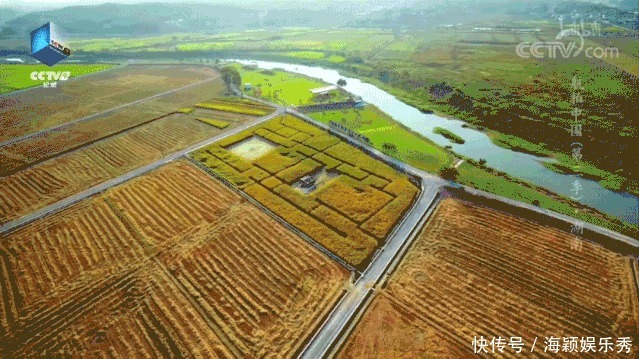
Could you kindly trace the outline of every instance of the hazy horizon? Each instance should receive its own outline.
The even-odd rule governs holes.
[[[225,0],[190,0],[186,1],[170,0],[84,0],[67,0],[63,1],[55,0],[23,0],[18,3],[12,0],[0,0],[0,8],[9,8],[25,10],[41,10],[51,8],[61,8],[69,6],[84,5],[100,5],[109,3],[116,4],[130,4],[153,3],[165,3],[186,4],[190,3],[213,4],[236,4],[240,3],[249,4],[258,2],[263,3],[273,3],[275,2],[284,3],[288,2],[293,3],[302,1],[311,2],[315,0]],[[341,2],[365,2],[370,0],[341,0]]]
[[[170,0],[71,0],[21,0],[18,4],[13,0],[0,0],[0,8],[8,8],[27,11],[41,10],[81,5],[98,5],[110,3],[113,4],[131,4],[154,3],[165,3],[186,4],[190,3],[213,4],[243,4],[248,5],[256,3],[288,3],[313,2],[328,3],[332,0],[236,0],[190,0],[186,1]],[[457,3],[477,0],[427,0],[426,3]],[[354,2],[382,3],[388,5],[386,2],[379,0],[340,0],[339,3]],[[395,2],[395,6],[401,7],[403,5],[414,3],[423,3],[422,1],[412,0],[400,0]],[[616,0],[575,0],[575,2],[586,2],[612,4]],[[520,0],[493,0],[490,2],[525,2]],[[566,0],[555,0],[561,2]]]

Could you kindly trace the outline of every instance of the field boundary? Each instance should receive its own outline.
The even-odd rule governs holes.
[[[333,309],[346,295],[348,291],[345,287],[340,294],[334,298],[333,297],[332,305],[327,305],[321,316],[320,315],[312,325],[307,331],[305,337],[308,337],[319,331],[319,330],[323,324],[328,318],[332,313]],[[292,357],[296,358],[300,356],[304,349],[308,341],[304,340],[300,341],[296,349],[292,353]]]
[[[30,138],[42,135],[51,132],[69,127],[75,124],[91,120],[95,118],[103,116],[130,106],[146,102],[150,100],[168,95],[173,93],[179,91],[215,80],[219,78],[219,71],[218,76],[206,79],[207,80],[200,81],[175,89],[174,89],[158,94],[114,107],[101,112],[92,114],[67,122],[38,131],[30,133],[0,142],[0,148],[17,142],[21,142]],[[128,64],[122,67],[130,66]]]
[[[156,161],[130,171],[119,176],[108,180],[51,204],[41,208],[26,215],[3,224],[0,227],[0,234],[6,234],[16,230],[29,223],[44,217],[54,214],[67,207],[84,199],[105,191],[110,188],[147,173],[172,161],[179,159],[189,153],[247,129],[258,124],[262,123],[281,115],[283,111],[280,107],[276,107],[276,110],[270,114],[239,125],[231,130],[208,138],[183,149],[172,153]]]
[[[409,250],[413,247],[419,234],[423,232],[429,221],[439,207],[439,203],[441,199],[441,191],[439,191],[428,209],[424,214],[421,220],[411,233],[411,236],[405,241],[395,257],[387,267],[384,274],[370,291],[361,306],[350,320],[344,330],[340,333],[339,340],[331,345],[327,351],[327,358],[332,358],[342,350],[343,346],[365,314],[368,308],[379,294],[377,289],[385,287],[388,280],[399,266],[404,259]]]
[[[96,139],[74,146],[70,147],[59,152],[38,159],[32,162],[24,164],[14,168],[9,172],[0,174],[0,177],[5,177],[40,164],[49,160],[64,156],[103,141],[105,141],[111,138],[128,132],[157,121],[176,114],[181,114],[178,112],[172,112],[165,114],[119,130]]]
[[[524,219],[540,222],[535,216],[542,216],[553,222],[549,222],[546,225],[557,229],[566,232],[567,230],[556,225],[558,222],[572,224],[580,221],[572,217],[524,203],[465,186],[453,185],[448,185],[445,189],[454,193],[464,192],[458,196],[467,196],[473,198],[476,203],[481,204],[481,200],[498,202],[503,206],[507,206],[513,210],[509,211],[500,210],[512,214],[522,212],[529,214]],[[632,254],[639,257],[639,240],[611,230],[583,221],[583,227],[584,234],[579,238],[605,247],[616,252],[623,254]],[[585,239],[586,234],[595,239]],[[501,210],[493,206],[492,209]]]
[[[344,344],[346,343],[352,332],[357,326],[366,312],[368,308],[379,294],[375,288],[369,288],[361,305],[356,310],[353,316],[349,320],[343,330],[339,333],[338,340],[332,343],[327,349],[326,354],[326,358],[333,358],[341,351]]]
[[[190,162],[209,175],[220,181],[235,192],[267,214],[277,220],[281,224],[301,237],[317,249],[326,255],[331,259],[336,261],[345,268],[350,271],[361,275],[361,272],[350,265],[326,248],[311,238],[267,208],[227,180],[214,172],[194,159],[190,156],[187,156]]]
[[[544,214],[525,208],[518,208],[514,205],[500,201],[499,199],[485,198],[479,195],[475,195],[460,191],[458,187],[443,186],[437,200],[429,210],[429,218],[418,231],[419,235],[411,239],[411,243],[406,245],[397,256],[393,263],[389,264],[388,269],[383,279],[379,283],[379,287],[374,288],[375,294],[363,302],[360,309],[352,316],[350,325],[340,333],[337,341],[331,345],[324,358],[335,358],[345,347],[353,333],[365,316],[369,307],[373,304],[376,298],[384,297],[384,293],[378,290],[384,288],[393,274],[399,269],[402,262],[406,260],[407,254],[415,248],[421,235],[429,230],[430,221],[438,212],[441,207],[441,199],[450,198],[471,204],[471,205],[496,211],[504,215],[510,215],[539,226],[548,228],[567,233],[570,232],[560,228],[556,224],[562,222],[559,218],[551,218],[551,224],[545,224],[537,219],[544,218]],[[630,285],[632,307],[637,308],[638,302],[636,296],[639,291],[639,253],[629,256],[625,253],[621,253],[617,250],[608,248],[595,241],[580,237],[579,240],[585,240],[614,253],[623,255],[631,268],[629,272],[632,277]],[[639,313],[635,309],[633,319]],[[512,210],[505,210],[504,206]]]

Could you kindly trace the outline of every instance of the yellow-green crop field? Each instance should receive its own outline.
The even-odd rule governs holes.
[[[355,267],[364,268],[377,248],[381,246],[390,232],[410,207],[419,191],[418,187],[405,175],[321,129],[290,115],[284,115],[257,126],[224,139],[191,154],[193,158],[249,195],[292,225]],[[230,148],[255,137],[266,143],[272,144],[273,148],[260,157],[249,159],[236,154]],[[299,189],[296,184],[303,177],[316,174],[320,171],[330,171],[333,175],[330,179],[319,184],[315,190],[308,193]]]
[[[223,129],[229,126],[229,123],[225,121],[209,118],[205,118],[199,117],[195,119],[197,120],[210,125],[219,129]]]
[[[273,108],[269,106],[254,102],[231,99],[215,99],[197,104],[196,107],[201,108],[220,111],[235,113],[254,116],[263,116],[273,112]]]

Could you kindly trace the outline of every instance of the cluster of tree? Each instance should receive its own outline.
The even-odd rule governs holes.
[[[227,85],[231,85],[240,86],[241,84],[241,76],[236,68],[231,66],[228,66],[224,67],[220,70],[222,77],[224,81]]]
[[[446,82],[441,82],[434,85],[430,86],[429,91],[430,94],[433,98],[438,99],[442,98],[453,92],[453,88],[449,85],[446,84]]]

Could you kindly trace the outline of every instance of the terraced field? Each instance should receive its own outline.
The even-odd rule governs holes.
[[[218,75],[214,69],[205,66],[187,65],[130,65],[123,67],[59,83],[58,89],[38,88],[16,94],[3,95],[0,99],[0,126],[3,130],[0,134],[0,141],[2,141],[64,123],[77,118],[104,111],[122,104],[128,103],[173,89],[196,83],[208,78],[214,78]]]
[[[631,337],[634,345],[639,339],[639,306],[636,279],[632,266],[635,260],[613,252],[587,241],[581,241],[581,249],[574,245],[574,235],[486,207],[457,199],[449,198],[443,200],[436,213],[390,280],[387,287],[379,292],[340,354],[339,358],[364,358],[473,357],[472,340],[474,336],[495,337],[522,337],[529,352],[535,337],[539,337],[535,351],[537,357],[555,357],[559,355],[544,351],[544,338],[552,336],[562,338],[568,336],[606,338]],[[629,354],[618,354],[614,357],[636,358],[635,350]],[[507,347],[503,357],[519,357]]]
[[[73,357],[237,357],[292,356],[338,297],[349,273],[254,206],[188,162],[178,161],[70,207],[57,214],[34,222],[7,236],[0,245],[0,357],[68,356]]]
[[[404,175],[317,127],[291,116],[283,116],[230,137],[192,154],[194,159],[211,170],[215,174],[241,189],[283,219],[354,266],[363,267],[374,252],[384,241],[392,229],[411,205],[418,191],[417,187]],[[312,176],[313,188],[299,184],[301,180],[307,179]],[[250,156],[251,151],[257,151],[261,156]]]

